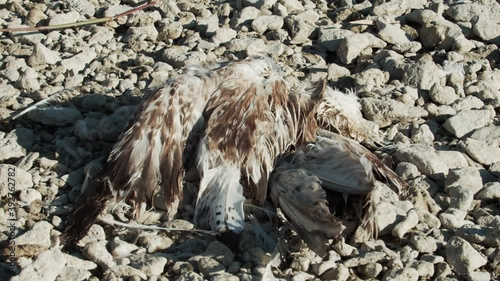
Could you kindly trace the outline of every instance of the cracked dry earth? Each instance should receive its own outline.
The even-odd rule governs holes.
[[[0,280],[295,280],[498,280],[500,276],[500,129],[499,125],[500,91],[500,3],[492,0],[469,1],[421,0],[364,1],[278,0],[180,1],[166,0],[146,9],[104,24],[50,31],[0,34],[0,244]],[[290,84],[326,78],[332,87],[355,90],[360,98],[364,117],[376,123],[385,141],[393,144],[394,169],[414,190],[408,200],[401,200],[383,184],[377,185],[380,200],[376,207],[375,221],[379,231],[378,239],[363,239],[354,232],[357,222],[345,221],[348,230],[343,239],[331,241],[325,258],[318,257],[291,233],[284,234],[283,255],[253,236],[251,228],[245,232],[238,248],[232,250],[209,235],[116,227],[107,223],[113,216],[104,215],[75,249],[62,249],[59,240],[65,221],[87,173],[92,174],[110,149],[143,95],[156,89],[185,66],[266,53],[279,63]],[[137,0],[84,0],[50,1],[0,0],[0,26],[7,27],[52,25],[118,14],[140,4]],[[188,230],[195,228],[191,222],[193,205],[183,207],[178,219],[164,225]],[[12,116],[33,104],[48,99],[48,103],[14,120]],[[274,240],[279,235],[277,226],[263,219],[262,226]],[[161,211],[150,210],[144,224],[161,221]],[[113,219],[126,222],[125,209],[117,212]]]

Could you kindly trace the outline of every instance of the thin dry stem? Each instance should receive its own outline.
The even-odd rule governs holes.
[[[0,32],[25,32],[34,31],[53,30],[60,29],[69,28],[88,25],[102,23],[111,21],[118,18],[123,17],[138,11],[154,5],[158,2],[153,0],[146,3],[142,5],[132,9],[120,14],[108,17],[83,21],[73,23],[54,25],[50,26],[30,27],[8,28],[0,28]]]

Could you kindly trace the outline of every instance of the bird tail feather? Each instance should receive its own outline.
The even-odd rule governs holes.
[[[109,200],[114,198],[106,177],[104,177],[104,173],[101,172],[99,175],[88,180],[87,187],[78,199],[68,220],[66,223],[66,227],[61,237],[62,242],[67,245],[74,245],[86,235],[92,225],[93,225],[97,218],[106,207]]]
[[[232,231],[238,233],[242,231],[244,227],[244,217],[243,203],[245,199],[243,195],[243,187],[240,183],[240,179],[241,173],[239,168],[235,165],[223,165],[208,170],[203,173],[204,175],[200,183],[200,188],[196,205],[194,220],[197,226],[201,228],[208,228],[221,233],[227,231]]]

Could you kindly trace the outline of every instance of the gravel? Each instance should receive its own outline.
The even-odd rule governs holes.
[[[498,280],[500,276],[500,68],[500,4],[495,0],[472,1],[321,1],[299,0],[181,1],[166,0],[146,9],[103,24],[49,31],[2,33],[0,43],[0,195],[3,203],[15,197],[15,206],[4,203],[0,209],[0,241],[11,241],[17,246],[12,266],[6,257],[12,254],[6,242],[1,243],[0,274],[12,280],[412,280]],[[319,258],[294,236],[288,238],[282,261],[248,230],[244,232],[239,245],[229,247],[210,236],[152,230],[137,231],[96,222],[76,249],[60,249],[59,237],[72,204],[79,194],[87,173],[94,174],[102,167],[100,161],[112,147],[143,95],[152,92],[188,65],[242,58],[256,54],[268,54],[280,64],[288,82],[297,85],[303,80],[323,78],[339,90],[355,90],[360,98],[364,117],[378,124],[384,144],[393,143],[382,151],[389,155],[396,173],[412,187],[406,200],[401,199],[385,185],[377,184],[373,193],[378,240],[370,239],[356,228],[356,222],[344,217],[347,236],[329,242],[326,258]],[[141,2],[112,0],[22,1],[0,1],[0,23],[3,28],[67,23],[123,13]],[[181,207],[179,220],[169,223],[171,227],[192,229],[193,205]],[[44,105],[14,120],[9,117],[40,101]],[[262,227],[272,240],[281,235],[269,222]],[[149,224],[161,219],[162,212],[150,210]],[[15,167],[15,192],[9,190],[8,182]],[[120,219],[124,211],[117,210],[116,218]]]

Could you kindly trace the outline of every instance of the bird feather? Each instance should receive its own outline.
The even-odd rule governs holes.
[[[200,190],[196,205],[194,219],[197,226],[203,229],[211,229],[220,233],[228,231],[232,231],[238,233],[242,231],[244,227],[244,218],[243,203],[245,199],[243,195],[243,187],[240,183],[240,169],[234,165],[228,165],[226,166],[219,166],[205,171],[204,175],[200,183]]]

